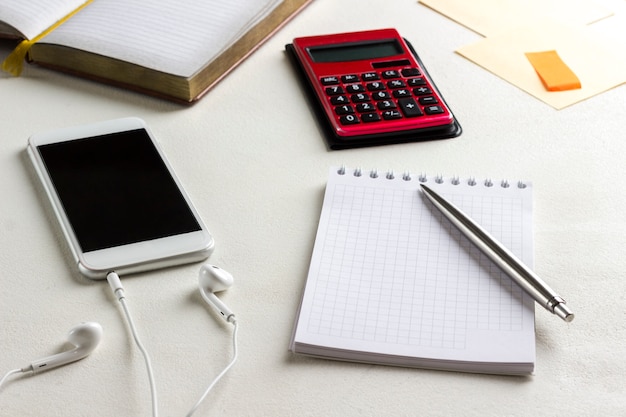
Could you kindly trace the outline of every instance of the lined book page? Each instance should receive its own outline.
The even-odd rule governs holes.
[[[399,175],[390,180],[384,172],[374,179],[364,170],[359,177],[348,170],[341,176],[334,167],[330,173],[309,272],[294,339],[296,343],[353,351],[450,361],[502,362],[534,362],[534,301],[464,237],[420,194],[418,177],[405,180]],[[466,181],[444,179],[441,184],[429,177],[426,183],[437,192],[460,207],[526,263],[533,265],[531,184],[502,186],[498,182],[486,187],[483,181],[470,186]]]
[[[21,32],[25,39],[32,39],[41,33],[84,3],[84,0],[3,0],[0,3],[0,21],[7,23]]]
[[[231,45],[257,22],[270,13],[282,1],[278,0],[239,0],[235,1],[211,0],[95,0],[88,7],[44,39],[45,42],[63,45],[107,56],[176,75],[189,77]]]

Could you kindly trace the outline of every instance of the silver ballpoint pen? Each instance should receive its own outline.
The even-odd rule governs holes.
[[[567,322],[571,322],[574,318],[574,314],[568,307],[563,299],[511,252],[474,221],[451,203],[424,184],[420,184],[423,192],[430,202],[475,245],[495,263],[538,303],[551,313],[555,314]]]

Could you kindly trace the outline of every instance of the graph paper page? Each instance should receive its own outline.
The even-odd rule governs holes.
[[[293,342],[337,349],[451,361],[503,362],[534,361],[534,306],[532,300],[449,223],[418,191],[420,179],[416,177],[406,180],[400,175],[390,180],[384,172],[374,178],[364,171],[358,176],[348,169],[342,176],[334,167],[330,173],[306,286]],[[532,208],[531,185],[493,183],[489,187],[481,180],[470,186],[466,180],[443,180],[441,184],[433,178],[428,178],[426,184],[469,214],[527,264],[532,265]]]

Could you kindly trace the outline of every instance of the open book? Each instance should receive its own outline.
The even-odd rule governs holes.
[[[533,252],[532,223],[532,184],[484,181],[469,179],[400,175],[390,173],[332,168],[329,175],[308,276],[290,348],[292,352],[334,359],[392,365],[485,373],[528,374],[534,370],[535,357],[534,301],[434,208],[420,192],[420,183],[424,182],[470,215],[526,263],[532,266]]]
[[[230,2],[221,0],[94,0],[85,6],[85,0],[3,0],[0,6],[0,37],[32,40],[80,7],[84,7],[30,48],[27,57],[28,61],[44,66],[178,101],[189,102],[197,100],[311,0],[239,0]]]

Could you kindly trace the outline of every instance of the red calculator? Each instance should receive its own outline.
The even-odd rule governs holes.
[[[394,28],[368,31],[297,38],[285,47],[300,76],[331,149],[340,149],[457,137],[463,130],[436,87],[414,49]]]

